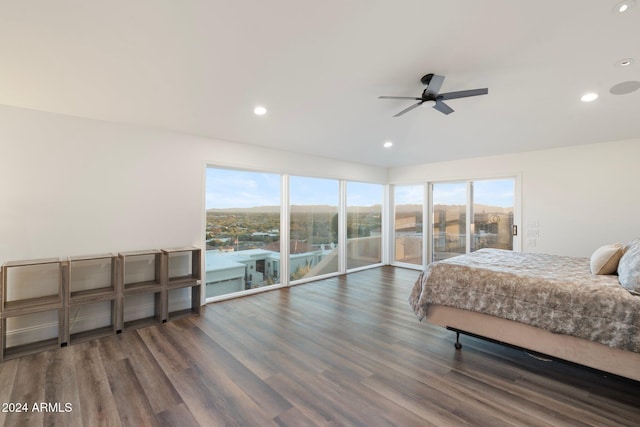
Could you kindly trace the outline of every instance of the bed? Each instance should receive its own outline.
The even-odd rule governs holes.
[[[640,297],[637,293],[640,279],[636,264],[640,256],[640,240],[636,240],[620,250],[611,274],[593,274],[593,258],[580,258],[542,254],[523,253],[494,249],[485,249],[430,264],[421,274],[413,286],[409,301],[418,318],[454,331],[484,338],[640,381]],[[622,277],[628,280],[621,286]],[[618,268],[624,263],[626,270]]]

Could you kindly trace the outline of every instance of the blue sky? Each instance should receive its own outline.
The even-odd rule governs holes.
[[[513,207],[515,202],[515,196],[514,181],[510,179],[503,179],[501,180],[480,180],[474,182],[474,199],[475,203],[504,207]]]
[[[207,168],[206,175],[206,208],[238,208],[262,206],[275,206],[280,205],[280,176],[276,174]]]
[[[383,201],[383,186],[379,184],[375,184],[355,182],[347,182],[347,206],[365,206],[382,205]]]
[[[424,204],[424,185],[403,185],[401,186],[395,186],[394,199],[396,205],[411,204]]]
[[[206,171],[206,208],[236,208],[280,205],[280,174],[210,168]],[[339,185],[338,180],[290,176],[290,203],[296,205],[328,205],[337,206]],[[474,197],[476,203],[505,207],[513,206],[514,195],[513,180],[507,179],[474,181]],[[348,181],[347,188],[347,206],[369,206],[382,203],[382,185]],[[466,204],[466,183],[435,183],[434,188],[434,204]],[[395,188],[395,204],[423,204],[423,185],[403,185]]]
[[[313,178],[305,177],[291,176],[289,185],[290,191],[290,205],[324,205],[337,206],[339,202],[339,182],[336,180]]]
[[[494,180],[477,180],[473,182],[474,203],[503,207],[514,207],[514,184],[512,179],[496,179]],[[434,204],[459,205],[466,205],[466,182],[460,182],[456,183],[435,183],[433,195],[434,199]]]
[[[206,208],[236,208],[280,205],[280,174],[275,174],[211,168],[207,168],[206,177]],[[290,203],[296,205],[338,205],[339,180],[290,176]],[[369,206],[382,203],[382,186],[378,184],[373,184],[349,182],[347,188],[348,206]]]

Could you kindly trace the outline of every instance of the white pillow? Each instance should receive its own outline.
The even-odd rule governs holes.
[[[618,278],[621,285],[634,295],[640,295],[640,238],[638,238],[629,243],[625,249],[623,257],[620,259],[618,269]]]
[[[593,253],[590,259],[590,265],[591,273],[595,275],[606,275],[616,273],[620,259],[623,255],[623,247],[619,242],[614,244],[606,245],[599,248]]]

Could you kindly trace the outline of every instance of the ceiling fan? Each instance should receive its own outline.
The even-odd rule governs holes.
[[[488,88],[477,89],[443,93],[439,93],[445,78],[444,76],[432,74],[427,74],[421,78],[421,82],[427,86],[420,97],[383,96],[379,96],[379,99],[407,99],[420,101],[392,116],[398,117],[412,110],[427,101],[435,101],[433,108],[447,115],[455,111],[443,101],[453,99],[482,95],[488,94]]]

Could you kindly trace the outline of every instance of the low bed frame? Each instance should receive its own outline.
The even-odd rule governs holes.
[[[500,318],[490,315],[441,305],[431,304],[426,316],[427,322],[459,332],[488,339],[582,365],[599,370],[635,380],[640,382],[640,353],[618,349],[584,339],[562,334],[558,334],[518,322]],[[456,340],[456,349],[461,347]]]

